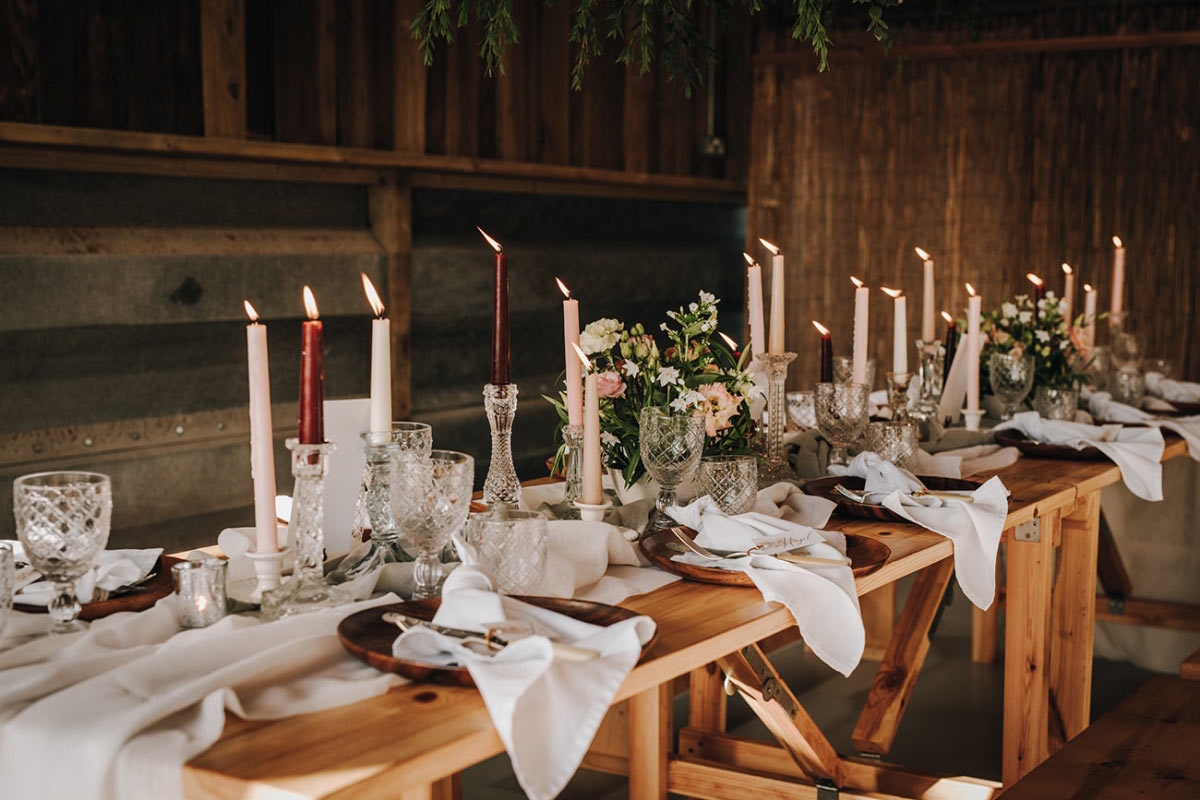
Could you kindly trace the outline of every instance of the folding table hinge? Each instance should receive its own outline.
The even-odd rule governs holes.
[[[838,800],[840,795],[840,791],[838,787],[827,779],[821,778],[817,778],[815,784],[817,791],[816,796],[816,800]]]
[[[1036,542],[1040,542],[1040,521],[1037,517],[1033,519],[1019,524],[1015,527],[1014,534],[1014,538],[1019,541]]]
[[[1124,596],[1118,593],[1112,593],[1107,595],[1108,601],[1108,613],[1118,615],[1124,615],[1126,611],[1126,601]]]
[[[741,653],[755,673],[761,684],[761,694],[764,701],[775,701],[791,716],[795,717],[796,709],[789,693],[779,683],[768,664],[760,657],[757,649],[752,646],[743,649]]]

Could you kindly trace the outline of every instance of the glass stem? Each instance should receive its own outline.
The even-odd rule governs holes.
[[[414,573],[415,586],[413,595],[415,599],[437,596],[439,592],[439,586],[443,573],[443,569],[437,552],[431,551],[422,551],[418,556],[414,564]]]
[[[484,390],[484,405],[491,432],[491,455],[488,472],[483,486],[483,502],[489,506],[501,503],[516,505],[520,499],[520,483],[514,468],[511,443],[513,421],[517,407],[518,388],[516,384],[488,384]]]
[[[565,445],[564,458],[565,486],[564,503],[569,504],[573,503],[581,497],[583,428],[579,425],[568,425],[563,427],[563,438]]]
[[[54,581],[54,591],[48,606],[48,611],[53,623],[52,632],[58,633],[69,632],[75,629],[75,622],[81,610],[74,587],[74,580]]]

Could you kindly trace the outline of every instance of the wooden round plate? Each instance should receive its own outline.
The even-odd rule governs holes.
[[[152,569],[153,577],[148,581],[127,594],[122,594],[103,601],[82,604],[78,619],[89,622],[115,613],[129,611],[135,612],[150,608],[160,599],[172,593],[174,589],[171,567],[184,559],[164,555],[160,557]],[[14,602],[13,609],[29,613],[48,613],[47,607]]]
[[[382,621],[383,614],[392,611],[429,621],[433,620],[442,599],[438,597],[370,608],[348,616],[340,622],[337,631],[340,642],[352,655],[378,670],[398,674],[415,681],[466,687],[475,687],[468,670],[461,666],[449,667],[399,658],[392,655],[392,644],[401,631],[396,625]],[[519,600],[596,625],[608,626],[640,615],[617,606],[581,600],[530,596],[513,596]],[[643,656],[657,639],[657,633],[642,648]]]
[[[1174,410],[1161,410],[1149,411],[1152,413],[1163,416],[1172,417],[1200,415],[1200,403],[1195,402],[1175,401],[1165,401],[1174,406]]]
[[[910,522],[883,506],[856,502],[836,491],[836,486],[843,485],[848,489],[860,493],[865,485],[865,479],[860,477],[842,476],[830,476],[808,482],[801,488],[805,493],[832,501],[837,503],[839,510],[848,516],[865,519],[904,523]],[[969,480],[935,476],[917,476],[928,489],[936,491],[972,491],[981,487],[981,483]]]
[[[1035,441],[1019,431],[1010,429],[995,432],[995,440],[998,445],[1015,447],[1022,453],[1031,457],[1070,460],[1101,460],[1107,458],[1099,449],[1089,446],[1079,449],[1064,445],[1048,444]]]
[[[690,564],[672,560],[679,552],[669,547],[668,543],[678,541],[673,531],[678,530],[690,538],[695,538],[696,531],[686,526],[659,530],[646,536],[639,543],[644,554],[655,566],[689,580],[712,584],[734,586],[755,586],[750,577],[742,572]],[[874,539],[846,533],[847,553],[851,560],[851,568],[855,577],[862,577],[874,572],[886,563],[891,554],[890,547]]]

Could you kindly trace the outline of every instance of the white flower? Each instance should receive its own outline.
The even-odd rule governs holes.
[[[689,303],[689,311],[694,314],[698,311],[699,305],[695,302]]]
[[[680,382],[680,374],[677,368],[667,366],[661,368],[656,378],[656,382],[661,386],[666,387]]]
[[[1059,343],[1059,350],[1066,350],[1070,345],[1070,339],[1061,339]]]
[[[1033,316],[1031,311],[1021,311],[1018,316],[1019,322],[1027,324],[1027,323],[1031,322]]]
[[[673,409],[679,412],[684,412],[689,409],[700,405],[706,402],[706,398],[702,394],[695,390],[691,390],[682,394],[674,400],[670,404]]]
[[[639,365],[631,359],[628,359],[624,361],[622,369],[626,376],[632,378],[637,377],[641,372]]]
[[[700,290],[699,296],[701,304],[710,305],[715,305],[718,301],[714,295],[703,290]]]
[[[1047,299],[1042,299],[1037,301],[1037,310],[1045,310],[1047,306]]]
[[[610,432],[606,431],[601,433],[601,441],[604,446],[608,448],[613,448],[620,444],[620,441],[618,437]]]
[[[660,324],[660,329],[665,332],[669,332],[670,329],[666,323],[665,322]]]
[[[703,332],[712,332],[718,326],[715,320],[710,319],[701,324],[701,328]]]
[[[1009,319],[1016,317],[1018,313],[1017,306],[1010,302],[1004,302],[1001,307],[1002,314],[1004,318]]]
[[[1048,332],[1042,329],[1040,329],[1035,332],[1035,337],[1041,342],[1047,342],[1050,340],[1050,336]]]
[[[620,333],[624,328],[623,323],[613,319],[606,318],[597,320],[587,325],[580,335],[580,346],[586,355],[590,355],[606,351],[615,346],[620,340]]]

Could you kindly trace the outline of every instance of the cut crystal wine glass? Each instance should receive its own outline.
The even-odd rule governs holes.
[[[490,572],[499,591],[506,594],[538,594],[545,571],[548,548],[548,527],[546,518],[540,512],[520,511],[502,505],[483,513],[470,515],[464,534],[465,543],[475,550],[479,565]]]
[[[1024,400],[1031,390],[1034,376],[1034,358],[1028,354],[1015,355],[1010,353],[992,353],[989,359],[989,373],[992,392],[1005,404],[1001,419],[1008,420],[1012,418],[1017,408]]]
[[[14,512],[18,536],[31,565],[54,585],[54,593],[49,605],[49,612],[53,622],[52,633],[69,633],[81,627],[76,620],[81,609],[76,595],[74,583],[89,570],[108,541],[111,522],[111,485],[109,476],[85,472],[45,472],[18,477],[14,483]]]
[[[862,384],[840,383],[818,383],[815,389],[816,416],[819,430],[832,447],[829,463],[844,465],[850,463],[846,449],[860,437],[868,422],[868,388]]]
[[[427,458],[411,457],[398,461],[391,493],[392,513],[405,548],[416,556],[414,598],[434,597],[439,594],[443,573],[439,555],[453,533],[462,527],[468,516],[474,478],[474,460],[471,456],[454,451],[432,450]]]
[[[660,489],[648,529],[669,527],[674,524],[665,510],[676,504],[676,488],[689,478],[698,466],[704,446],[704,417],[697,415],[673,413],[667,406],[649,406],[640,411],[640,456],[648,472],[659,483]]]

